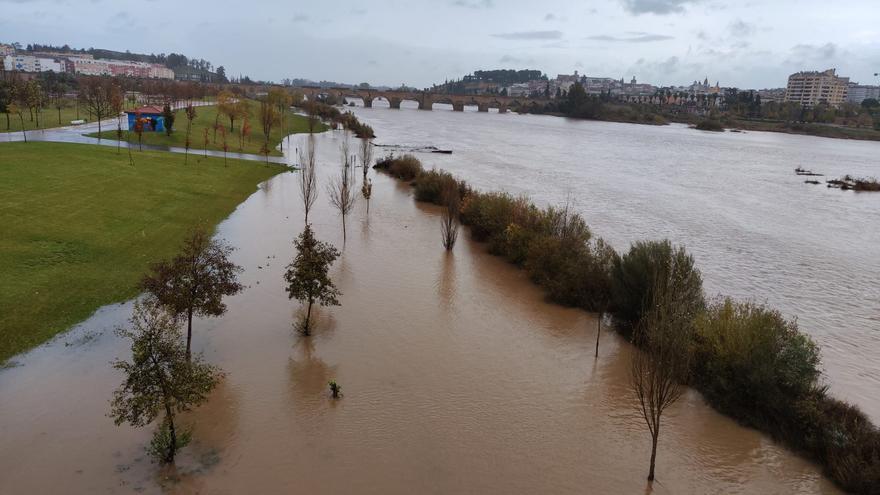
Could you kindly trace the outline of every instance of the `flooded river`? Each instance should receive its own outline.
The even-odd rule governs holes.
[[[455,151],[452,155],[418,154],[425,164],[453,172],[483,190],[502,190],[527,195],[540,204],[561,204],[570,196],[597,236],[605,237],[620,251],[636,240],[668,238],[687,247],[702,271],[707,295],[722,294],[764,302],[799,320],[800,327],[821,345],[825,378],[835,396],[859,405],[880,424],[880,249],[880,194],[836,190],[804,183],[804,178],[824,180],[847,175],[880,177],[880,142],[854,141],[772,133],[716,133],[691,130],[682,125],[650,126],[572,120],[546,116],[452,112],[450,106],[434,105],[435,112],[391,111],[378,102],[373,109],[356,108],[356,114],[376,129],[377,143],[413,146],[434,146]],[[822,177],[804,177],[793,174],[798,166],[826,175]]]
[[[183,451],[176,468],[158,468],[143,453],[153,429],[116,428],[107,414],[112,391],[122,379],[108,364],[115,357],[128,357],[128,345],[111,332],[130,315],[131,303],[107,307],[55,341],[15,358],[19,365],[0,372],[0,493],[355,493],[378,494],[451,493],[645,493],[650,440],[628,386],[631,347],[612,332],[603,332],[599,359],[593,359],[596,322],[589,313],[548,304],[526,277],[463,236],[450,256],[441,249],[437,210],[414,202],[408,187],[384,176],[375,176],[370,212],[361,201],[349,221],[348,241],[331,273],[343,293],[340,307],[320,311],[318,328],[312,337],[299,337],[292,327],[299,305],[286,299],[281,274],[293,255],[292,240],[303,228],[296,174],[286,173],[268,181],[219,226],[219,234],[238,248],[233,259],[244,267],[245,292],[228,299],[229,312],[223,318],[195,321],[194,348],[228,374],[208,403],[185,417],[195,424],[194,443]],[[816,466],[792,454],[765,437],[715,412],[691,391],[664,416],[654,493],[838,493]],[[455,147],[457,153],[441,162],[482,187],[505,187],[503,167],[534,171],[518,188],[547,199],[566,172],[555,171],[524,143],[504,157],[468,164],[464,160],[481,139],[460,127],[460,140],[447,130],[448,142],[408,135],[378,110],[366,117],[388,141],[423,141]],[[312,217],[318,236],[342,248],[341,220],[330,210],[323,185],[338,167],[340,132],[318,136],[322,189]],[[595,186],[597,192],[579,196],[599,231],[621,243],[635,228],[602,229],[634,206]],[[345,396],[337,402],[328,398],[327,381],[338,380]],[[646,177],[617,187],[627,189],[664,180]],[[508,116],[457,114],[455,118],[502,119]],[[709,280],[718,272],[697,252]],[[781,193],[801,186],[785,183],[774,185]],[[712,287],[729,287],[733,282],[715,280]],[[566,145],[556,156],[575,155]],[[819,202],[826,191],[809,190]],[[413,112],[414,118],[445,115]],[[676,237],[672,218],[667,235]],[[599,167],[598,152],[589,157]],[[652,238],[661,230],[641,233]]]

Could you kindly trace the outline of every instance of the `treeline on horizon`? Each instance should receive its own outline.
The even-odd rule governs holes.
[[[701,392],[712,406],[743,424],[764,432],[820,464],[827,475],[845,490],[862,494],[880,494],[880,431],[859,408],[832,397],[821,379],[820,350],[808,335],[799,330],[796,319],[786,319],[779,311],[751,300],[740,301],[727,297],[707,299],[703,291],[701,273],[683,246],[675,246],[667,240],[635,241],[627,252],[619,253],[603,240],[595,237],[584,219],[569,206],[540,208],[523,195],[518,197],[502,192],[478,192],[446,171],[424,170],[419,160],[411,155],[381,159],[376,167],[413,186],[415,200],[444,206],[455,203],[458,220],[469,228],[473,238],[488,245],[488,251],[525,270],[532,281],[542,287],[552,302],[612,316],[616,330],[638,347],[643,347],[635,332],[653,307],[659,279],[674,279],[680,288],[674,304],[684,316],[688,342],[683,350],[692,364],[679,380]]]

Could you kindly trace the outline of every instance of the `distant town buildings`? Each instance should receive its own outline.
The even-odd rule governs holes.
[[[102,75],[160,79],[175,79],[174,71],[160,64],[132,61],[105,59],[95,59],[91,54],[75,54],[47,52],[35,52],[19,53],[11,45],[0,45],[0,55],[2,55],[3,68],[7,71],[32,72],[63,72],[95,76]]]
[[[874,98],[872,99],[880,100],[880,86],[874,85],[862,85],[854,83],[850,83],[848,90],[846,101],[850,103],[861,104],[864,100]]]
[[[32,72],[65,72],[65,64],[61,61],[57,59],[25,55],[9,54],[4,56],[3,62],[4,70],[9,71]]]
[[[821,72],[817,71],[804,71],[793,74],[789,77],[785,95],[785,102],[795,102],[807,107],[812,107],[822,103],[834,106],[838,106],[847,99],[849,78],[836,76],[836,70],[832,68]]]

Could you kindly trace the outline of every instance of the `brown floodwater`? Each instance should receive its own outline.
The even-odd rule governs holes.
[[[153,428],[116,427],[108,416],[110,395],[122,378],[108,364],[114,357],[128,358],[128,345],[111,331],[130,315],[131,303],[105,307],[88,320],[50,343],[15,358],[18,365],[0,372],[0,493],[402,493],[645,493],[650,440],[627,383],[632,347],[609,330],[602,333],[599,359],[592,357],[597,330],[594,315],[549,304],[520,271],[487,253],[463,234],[451,255],[441,249],[438,210],[414,202],[408,186],[375,174],[369,215],[362,200],[348,221],[348,239],[343,249],[340,218],[329,208],[324,184],[337,169],[341,132],[318,136],[322,188],[312,217],[317,234],[343,250],[331,273],[342,292],[341,307],[320,310],[314,336],[301,338],[292,329],[300,305],[287,299],[281,274],[293,255],[292,240],[303,228],[296,174],[287,173],[268,181],[220,225],[218,234],[237,247],[234,260],[246,268],[242,278],[248,290],[228,300],[229,312],[222,318],[196,321],[193,346],[210,362],[222,367],[227,375],[206,404],[183,419],[194,426],[194,442],[183,451],[175,468],[160,468],[144,455]],[[709,408],[698,394],[689,391],[663,418],[654,493],[838,493],[815,465]],[[345,396],[336,402],[328,397],[327,381],[339,381]]]

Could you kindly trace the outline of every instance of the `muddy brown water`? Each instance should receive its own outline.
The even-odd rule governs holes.
[[[18,365],[0,372],[0,493],[376,493],[645,493],[650,440],[628,386],[631,346],[606,329],[602,334],[599,359],[593,357],[597,323],[592,314],[548,304],[525,276],[462,235],[452,255],[441,248],[438,211],[414,202],[408,186],[372,172],[374,186],[369,215],[362,200],[349,220],[348,240],[331,273],[343,293],[340,307],[320,310],[317,333],[305,339],[291,329],[300,305],[286,299],[281,272],[293,256],[292,240],[303,227],[296,174],[287,173],[268,181],[220,225],[218,235],[236,245],[235,260],[244,267],[245,292],[229,299],[227,316],[195,322],[194,346],[210,362],[222,367],[227,376],[206,404],[183,419],[194,426],[194,442],[183,451],[175,468],[159,468],[144,455],[153,428],[116,427],[107,416],[111,394],[122,378],[108,365],[114,357],[127,357],[128,346],[111,331],[130,315],[131,303],[103,308],[87,321],[48,344],[16,358]],[[697,393],[690,392],[665,415],[661,437],[654,493],[838,493],[819,469],[751,429],[744,428],[708,407]],[[341,220],[328,206],[324,185],[338,166],[340,132],[318,136],[322,188],[312,217],[318,236],[342,248]],[[330,400],[326,383],[333,378],[343,386],[343,399]]]

